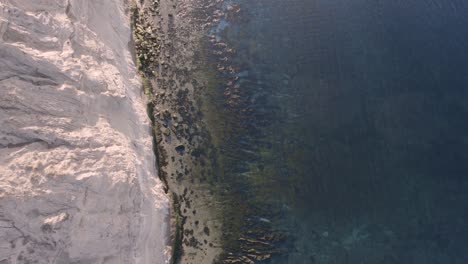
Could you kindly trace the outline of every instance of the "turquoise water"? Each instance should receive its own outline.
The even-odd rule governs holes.
[[[235,231],[226,235],[226,239],[236,241],[240,236],[254,238],[267,233],[278,234],[279,238],[262,251],[271,253],[272,257],[256,263],[368,263],[372,264],[415,263],[468,263],[468,91],[468,2],[451,0],[443,1],[413,0],[402,1],[336,0],[285,0],[254,1],[241,0],[222,2],[213,24],[207,30],[207,46],[213,67],[218,69],[218,80],[209,103],[213,104],[224,121],[210,124],[220,140],[217,144],[220,165],[218,169],[226,186],[226,196],[241,205],[230,221]],[[228,249],[234,254],[247,254],[241,243],[235,243]],[[251,230],[263,230],[259,235]]]

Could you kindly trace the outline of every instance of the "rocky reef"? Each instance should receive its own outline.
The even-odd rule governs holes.
[[[239,166],[250,166],[248,162],[243,162],[245,157],[257,158],[252,152],[233,142],[245,142],[239,138],[249,136],[251,131],[237,125],[251,120],[261,122],[265,120],[254,119],[254,110],[246,107],[252,103],[239,86],[244,80],[243,75],[244,68],[232,61],[236,51],[222,41],[221,34],[213,31],[222,19],[239,19],[240,6],[222,1],[198,1],[149,0],[137,2],[133,20],[135,44],[139,68],[145,80],[145,90],[151,99],[147,107],[152,119],[160,176],[165,181],[174,201],[173,227],[174,263],[249,263],[266,262],[282,251],[276,246],[287,240],[285,235],[273,229],[269,219],[274,219],[277,209],[261,210],[261,206],[249,202],[252,196],[247,182],[239,173]]]
[[[0,263],[169,263],[171,251],[168,242],[169,201],[158,178],[153,150],[150,125],[140,80],[134,62],[130,23],[130,5],[127,1],[43,0],[37,1],[7,0],[0,3],[0,237]]]

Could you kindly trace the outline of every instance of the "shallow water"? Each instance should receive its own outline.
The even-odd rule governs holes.
[[[248,255],[244,238],[254,239],[269,233],[278,235],[267,247],[257,249],[270,257],[263,261],[271,263],[468,263],[468,173],[468,96],[467,92],[468,4],[460,0],[435,1],[421,0],[398,1],[340,0],[280,0],[257,1],[223,1],[203,12],[211,23],[205,25],[206,41],[203,61],[209,61],[208,68],[216,72],[213,83],[203,95],[204,116],[212,135],[217,154],[214,182],[226,202],[224,226],[226,251],[236,255]]]

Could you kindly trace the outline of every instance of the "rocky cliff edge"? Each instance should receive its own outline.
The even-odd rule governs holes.
[[[141,93],[141,86],[131,54],[131,35],[128,4],[125,0],[101,0],[97,1],[79,0],[2,0],[0,4],[0,263],[167,263],[170,249],[167,245],[169,202],[157,177],[149,123]]]

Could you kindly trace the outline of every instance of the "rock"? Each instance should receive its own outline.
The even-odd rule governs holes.
[[[205,235],[209,236],[210,234],[210,230],[206,225],[203,230],[203,231],[205,234]]]
[[[126,1],[49,0],[33,1],[1,0],[0,5],[0,219],[0,263],[169,263],[168,224],[169,203],[157,174],[146,105],[140,96],[141,86],[128,46],[131,34],[129,15],[124,13]]]
[[[185,146],[183,145],[179,145],[175,147],[175,150],[181,155],[183,155],[185,152]]]

